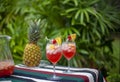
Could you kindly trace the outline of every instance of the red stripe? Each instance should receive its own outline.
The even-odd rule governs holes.
[[[89,82],[89,80],[87,76],[83,75],[78,75],[68,74],[56,73],[56,75],[61,76],[69,76],[78,78],[82,78],[84,81],[85,82]],[[43,71],[30,69],[23,68],[15,67],[15,69],[24,70],[30,72],[37,72],[45,74],[53,74],[53,72]]]

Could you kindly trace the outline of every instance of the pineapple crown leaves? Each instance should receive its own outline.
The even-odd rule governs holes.
[[[31,21],[30,24],[28,31],[28,38],[30,43],[37,43],[37,42],[40,38],[40,20],[36,21],[38,20],[33,20],[35,21]]]

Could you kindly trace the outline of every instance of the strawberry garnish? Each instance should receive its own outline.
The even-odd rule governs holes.
[[[72,35],[68,35],[68,41],[75,41],[76,37],[76,34],[70,34]]]
[[[54,38],[52,41],[52,44],[56,44],[57,42]]]
[[[71,36],[69,34],[68,39],[69,41],[72,40]]]

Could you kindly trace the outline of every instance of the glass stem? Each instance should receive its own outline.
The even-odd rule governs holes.
[[[55,71],[55,64],[53,64],[53,69],[54,71],[53,78],[57,77],[56,76]]]
[[[68,60],[68,72],[70,72],[70,60]]]

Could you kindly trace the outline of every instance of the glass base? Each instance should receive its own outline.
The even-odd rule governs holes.
[[[54,75],[52,76],[47,78],[47,79],[52,80],[60,80],[61,78],[61,77]]]

